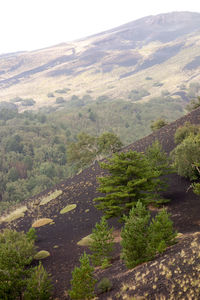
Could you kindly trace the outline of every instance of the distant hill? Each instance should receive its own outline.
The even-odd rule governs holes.
[[[23,52],[0,55],[0,101],[8,101],[16,97],[33,98],[36,103],[30,108],[35,108],[48,105],[56,106],[56,98],[62,96],[68,101],[73,95],[82,96],[89,94],[94,99],[105,94],[113,99],[119,98],[125,100],[133,101],[138,98],[136,94],[140,94],[139,101],[146,101],[153,97],[159,96],[163,92],[178,96],[183,100],[187,100],[187,95],[185,91],[191,83],[199,81],[200,75],[200,57],[199,53],[200,35],[200,14],[188,12],[174,12],[155,16],[149,16],[101,33],[76,41],[30,52]]]

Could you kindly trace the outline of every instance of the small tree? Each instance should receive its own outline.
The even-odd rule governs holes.
[[[173,172],[173,169],[171,165],[171,161],[167,155],[163,150],[161,145],[157,139],[152,145],[148,147],[146,152],[146,156],[153,171],[157,172],[157,176],[159,177],[157,186],[155,188],[154,194],[155,194],[154,198],[158,197],[158,196],[161,191],[165,191],[167,189],[168,185],[167,183],[168,179],[165,175],[169,174]],[[164,199],[162,199],[158,202],[167,202],[170,200]]]
[[[159,119],[155,121],[151,124],[151,129],[153,132],[167,125],[168,123],[163,119]]]
[[[199,162],[200,154],[200,134],[199,134],[195,136],[189,136],[182,141],[172,152],[171,155],[173,160],[174,166],[175,169],[180,176],[187,177],[191,179],[195,179],[199,178],[199,174],[196,167],[200,167],[200,160]]]
[[[196,99],[192,99],[188,105],[187,105],[186,109],[190,112],[193,110],[198,109],[196,108],[200,107],[200,97],[199,95]]]
[[[108,224],[104,216],[99,223],[96,223],[95,227],[92,231],[92,233],[91,237],[92,241],[89,247],[92,253],[91,257],[92,261],[95,266],[99,266],[103,264],[106,260],[109,264],[109,262],[111,258],[111,254],[113,250],[113,245],[114,245],[113,241],[114,239],[112,234],[113,232],[113,228],[109,229]]]
[[[12,230],[6,229],[0,235],[0,299],[7,299],[11,300],[21,296],[26,286],[26,279],[29,275],[29,270],[25,267],[31,263],[35,252],[34,240],[29,240],[23,232],[17,232]]]
[[[35,267],[33,271],[32,272],[32,276],[28,279],[27,284],[26,293],[25,291],[24,298],[26,300],[48,300],[50,299],[52,287],[51,282],[48,277],[48,273],[45,270],[40,261],[39,266]]]
[[[144,154],[133,151],[128,152],[124,153],[123,152],[114,154],[112,158],[108,159],[108,163],[101,163],[100,165],[103,169],[108,170],[110,175],[104,176],[106,177],[99,178],[100,185],[99,190],[101,193],[105,193],[105,196],[99,197],[93,200],[99,202],[95,207],[104,211],[106,218],[117,216],[121,217],[129,212],[129,211],[135,204],[139,200],[146,204],[160,200],[157,195],[157,199],[154,199],[154,192],[155,188],[159,185],[159,180],[158,178],[159,174],[157,171],[153,170]]]
[[[73,271],[72,272],[71,289],[69,292],[69,296],[73,299],[92,299],[94,296],[94,290],[96,281],[93,276],[93,273],[94,269],[90,264],[89,260],[89,256],[84,252],[84,253],[80,258],[80,267],[75,267]]]
[[[122,257],[125,261],[125,263],[128,268],[132,268],[141,263],[148,260],[147,246],[148,234],[148,227],[150,215],[145,207],[139,200],[134,208],[132,208],[130,212],[128,217],[125,217],[125,224],[121,234],[122,240],[121,244],[122,246]]]
[[[177,234],[174,230],[173,227],[173,223],[170,219],[170,216],[164,208],[162,211],[158,213],[154,219],[152,219],[152,221],[149,227],[148,232],[149,237],[148,238],[148,251],[153,257],[157,252],[161,253],[169,246],[173,244],[175,240],[175,238]]]

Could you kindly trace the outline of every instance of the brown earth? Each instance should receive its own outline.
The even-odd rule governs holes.
[[[127,270],[120,258],[120,244],[116,243],[116,252],[113,257],[113,263],[111,267],[103,271],[96,268],[95,275],[99,279],[105,276],[110,278],[113,283],[113,289],[108,293],[98,295],[99,299],[132,299],[128,296],[144,296],[136,299],[199,299],[200,284],[200,235],[194,232],[200,232],[200,200],[198,196],[194,195],[191,189],[186,192],[191,182],[174,174],[169,176],[169,187],[164,196],[171,200],[167,205],[168,210],[172,215],[172,219],[177,231],[183,234],[178,243],[167,250],[163,255],[156,258],[153,262],[149,262],[141,265],[132,270]],[[92,199],[100,194],[96,191],[97,185],[97,178],[104,174],[97,162],[81,173],[69,179],[57,186],[57,190],[62,190],[62,194],[45,205],[39,207],[37,200],[50,191],[47,191],[26,202],[28,209],[24,217],[10,223],[1,223],[0,228],[8,227],[26,231],[30,228],[34,221],[41,217],[53,219],[53,223],[36,229],[38,237],[37,244],[38,250],[46,250],[50,252],[50,257],[43,260],[44,266],[52,276],[53,282],[55,287],[54,292],[54,299],[67,299],[67,290],[70,286],[71,272],[78,263],[80,256],[87,247],[78,246],[77,243],[82,238],[90,234],[96,222],[100,220],[101,213],[94,207]],[[173,139],[176,129],[186,121],[190,121],[191,123],[200,124],[200,108],[196,110],[150,135],[124,148],[123,151],[127,151],[131,149],[143,152],[156,139],[158,139],[168,154],[175,146]],[[77,204],[77,207],[65,214],[60,214],[61,209],[70,204]],[[118,231],[121,225],[115,220],[109,221]]]

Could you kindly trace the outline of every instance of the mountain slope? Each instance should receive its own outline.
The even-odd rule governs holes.
[[[62,96],[68,101],[72,95],[82,96],[89,93],[94,100],[101,95],[107,95],[112,98],[128,99],[132,90],[145,90],[149,93],[141,99],[144,101],[156,96],[167,90],[171,94],[179,92],[181,84],[185,84],[187,88],[191,82],[199,80],[200,62],[199,55],[200,33],[200,14],[187,12],[175,12],[161,15],[146,17],[105,32],[77,41],[35,51],[10,54],[0,56],[0,100],[9,100],[16,97],[33,98],[36,102],[35,107],[49,105],[56,105],[56,97]],[[52,97],[47,97],[50,92]]]
[[[50,218],[54,221],[51,224],[37,228],[38,239],[37,244],[40,250],[48,250],[52,255],[43,261],[44,265],[52,275],[55,286],[55,296],[59,299],[66,299],[66,289],[69,288],[69,283],[71,276],[71,271],[78,262],[78,258],[86,248],[76,245],[81,239],[91,233],[93,227],[100,217],[101,213],[94,208],[92,199],[98,195],[97,189],[97,177],[105,174],[96,163],[73,178],[70,178],[50,191],[47,191],[28,201],[24,202],[24,207],[27,208],[19,218],[6,224],[1,217],[0,229],[6,226],[20,230],[28,231],[35,220],[42,218]],[[156,295],[160,296],[162,294],[167,295],[169,289],[175,284],[174,279],[179,281],[186,280],[186,276],[191,276],[191,281],[188,286],[188,289],[192,287],[192,283],[196,282],[196,271],[199,265],[199,257],[195,257],[194,264],[192,264],[180,274],[177,275],[175,271],[177,267],[183,268],[183,260],[179,258],[182,249],[186,259],[192,258],[192,252],[199,248],[199,235],[192,235],[191,238],[186,235],[180,245],[176,245],[164,255],[155,259],[155,261],[139,266],[132,272],[125,269],[118,256],[115,257],[113,266],[104,274],[100,273],[98,279],[105,275],[114,278],[114,289],[111,294],[115,300],[118,292],[123,292],[121,298],[126,290],[120,291],[123,286],[123,281],[127,283],[127,286],[133,286],[132,280],[137,272],[151,284],[157,277],[156,290]],[[176,229],[180,232],[184,234],[192,233],[200,231],[199,214],[200,204],[198,196],[194,195],[191,189],[187,192],[189,181],[173,174],[169,176],[170,184],[169,188],[165,195],[171,202],[167,205],[169,212],[171,212],[173,221]],[[168,154],[174,147],[174,134],[177,128],[182,125],[187,121],[196,124],[200,124],[200,108],[187,115],[123,149],[124,152],[130,149],[143,152],[154,140],[158,139]],[[167,289],[165,289],[166,279],[161,278],[160,285],[158,280],[160,276],[158,269],[154,269],[153,264],[159,266],[162,261],[164,269],[168,268],[167,259],[170,261],[177,257],[171,266],[175,265],[173,276],[167,279]],[[144,287],[138,280],[137,285],[138,290],[130,289],[131,295],[143,295]],[[65,206],[75,204],[74,209],[65,214],[60,214],[60,212]],[[176,286],[176,293],[181,292],[181,294],[176,294],[176,299],[183,299],[183,286]],[[151,285],[147,299],[152,299],[153,290]],[[193,242],[195,244],[189,253],[188,245]],[[116,228],[120,225],[113,221]],[[99,299],[106,299],[103,294]],[[148,273],[149,277],[144,275]]]

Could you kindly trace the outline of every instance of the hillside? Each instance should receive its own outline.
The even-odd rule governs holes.
[[[104,174],[96,162],[94,165],[50,190],[43,193],[32,199],[23,203],[22,209],[18,211],[16,215],[1,217],[0,228],[7,227],[27,231],[38,218],[51,218],[51,224],[37,228],[38,239],[37,244],[39,250],[46,250],[50,251],[50,256],[43,261],[44,265],[52,275],[55,286],[55,298],[60,299],[67,299],[66,291],[69,287],[69,281],[71,277],[71,271],[78,262],[79,255],[84,251],[85,247],[76,245],[82,238],[90,234],[101,213],[94,208],[92,199],[98,195],[97,189],[97,177]],[[104,271],[96,270],[96,277],[109,276],[113,281],[113,290],[108,294],[99,295],[99,299],[128,299],[128,295],[135,296],[142,296],[146,299],[185,299],[190,295],[194,299],[198,300],[199,282],[199,237],[200,227],[199,212],[200,206],[199,197],[193,194],[191,190],[187,191],[189,185],[189,181],[174,174],[169,176],[170,186],[164,196],[171,200],[167,207],[172,216],[175,227],[182,234],[180,242],[169,249],[163,256],[157,257],[154,261],[142,265],[128,272],[119,258],[119,252],[114,258],[112,267]],[[200,124],[200,108],[185,116],[123,149],[125,151],[131,149],[143,152],[157,138],[165,150],[168,154],[174,147],[174,133],[178,127],[188,121],[194,124]],[[74,204],[66,214],[59,213],[64,207]],[[120,226],[113,219],[112,221],[117,231]]]
[[[178,95],[180,100],[188,101],[186,90],[190,84],[199,80],[200,60],[199,52],[200,34],[200,14],[187,12],[173,12],[154,16],[149,16],[87,38],[35,51],[6,54],[0,56],[0,101],[15,101],[21,110],[27,109],[16,97],[27,99],[33,98],[36,103],[32,104],[31,109],[46,106],[58,106],[55,99],[61,96],[67,101],[74,95],[81,97],[88,94],[95,100],[100,96],[105,95],[113,99],[120,99],[132,101],[147,101],[154,97],[160,96],[162,92],[171,95]]]

